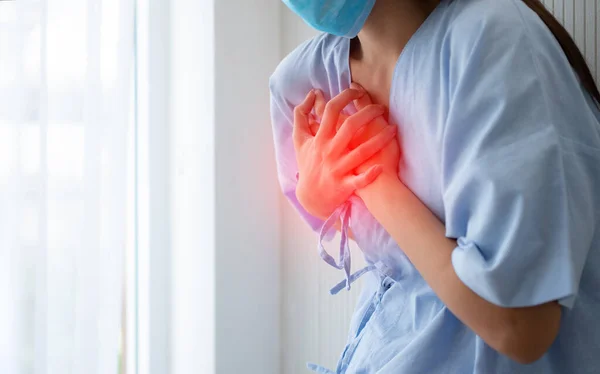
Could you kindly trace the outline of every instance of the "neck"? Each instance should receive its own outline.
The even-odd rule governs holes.
[[[396,61],[402,50],[408,41],[438,4],[441,0],[377,0],[368,18],[358,36],[358,41],[353,57],[366,63],[373,63],[378,64]]]

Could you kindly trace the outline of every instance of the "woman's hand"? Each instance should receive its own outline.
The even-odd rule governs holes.
[[[383,149],[357,168],[354,173],[361,173],[373,165],[378,164],[383,165],[383,173],[392,175],[398,177],[398,169],[400,158],[400,149],[398,140],[396,137],[393,141],[388,143]],[[368,126],[363,127],[356,135],[353,139],[350,144],[351,149],[374,136],[383,129],[390,125],[384,116],[382,115],[373,120]],[[372,104],[370,96],[361,86],[356,83],[352,83],[350,87],[365,92],[365,94],[354,101],[355,106],[357,110],[361,110],[366,107]]]
[[[353,115],[343,119],[336,133],[336,129],[341,111],[354,100],[361,98],[366,93],[352,89],[347,89],[327,103],[322,110],[321,122],[313,136],[310,115],[315,105],[316,97],[314,90],[309,93],[304,101],[295,108],[293,138],[299,171],[299,179],[296,191],[298,200],[309,213],[323,219],[327,218],[336,208],[342,204],[357,190],[363,188],[373,182],[383,172],[383,165],[374,163],[356,175],[353,171],[395,139],[396,126],[386,126],[375,135],[350,150],[349,145],[357,131],[385,112],[385,108],[378,105],[367,105]]]
[[[384,173],[397,176],[400,156],[400,149],[397,139],[390,142],[382,149],[370,158],[357,167],[354,172],[358,175],[365,172],[375,165],[381,165]],[[366,126],[361,127],[354,135],[348,146],[350,150],[354,149],[382,131],[390,125],[383,114],[374,119]],[[361,86],[356,83],[352,83],[350,87],[359,91],[364,92],[362,96],[354,100],[355,107],[359,111],[373,104],[371,99],[367,92]],[[316,115],[322,118],[326,107],[326,102],[321,92],[319,90],[316,94],[315,109]],[[343,114],[339,114],[338,123],[338,128],[348,116]],[[311,131],[315,134],[318,128],[318,123],[311,123]]]

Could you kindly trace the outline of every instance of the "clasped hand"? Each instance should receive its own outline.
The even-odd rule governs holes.
[[[298,200],[309,213],[322,219],[326,218],[357,191],[362,189],[374,182],[381,173],[388,172],[397,173],[398,162],[400,153],[396,136],[396,126],[388,124],[384,117],[385,107],[371,103],[369,96],[360,86],[353,84],[354,88],[347,89],[326,103],[321,92],[316,90],[311,90],[302,103],[295,108],[293,138],[299,171],[299,179],[296,191]],[[340,112],[353,101],[358,111],[349,117]],[[320,122],[312,115],[313,109]]]

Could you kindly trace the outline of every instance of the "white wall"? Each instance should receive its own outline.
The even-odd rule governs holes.
[[[245,373],[280,374],[280,200],[276,179],[269,110],[268,79],[280,56],[279,18],[280,0],[172,0],[170,11],[170,135],[171,183],[170,187],[172,254],[171,316],[171,341],[170,374],[220,373]]]
[[[285,201],[282,209],[283,223],[282,300],[282,341],[284,348],[282,373],[305,373],[304,362],[309,359],[333,369],[343,347],[350,316],[359,290],[359,286],[353,288],[349,294],[344,291],[334,297],[328,295],[329,287],[339,280],[340,274],[332,270],[320,260],[316,250],[316,238]],[[600,4],[595,0],[545,0],[544,3],[552,10],[565,25],[585,54],[598,80],[600,73],[600,27]],[[282,53],[286,54],[302,41],[312,36],[314,32],[286,8],[282,5]],[[353,260],[360,257],[359,251],[353,247]]]
[[[215,4],[215,29],[216,35],[215,68],[216,210],[216,373],[236,373],[279,374],[280,340],[279,320],[280,290],[280,252],[279,187],[274,173],[275,165],[270,121],[268,79],[279,59],[279,0],[217,0]]]

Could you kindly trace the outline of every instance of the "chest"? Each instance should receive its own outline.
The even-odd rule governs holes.
[[[444,134],[447,117],[447,112],[445,88],[439,86],[437,81],[433,83],[436,77],[432,77],[432,84],[422,84],[418,79],[410,78],[398,84],[391,100],[394,104],[390,111],[390,121],[395,121],[399,125],[400,143],[403,157],[400,162],[399,169],[400,178],[439,219],[445,221],[443,196],[444,190],[444,176],[443,161],[445,149]],[[399,75],[398,82],[403,78]]]
[[[401,154],[398,170],[400,178],[423,203],[443,221],[445,217],[443,199],[443,173],[442,166],[444,129],[448,110],[448,86],[443,74],[439,72],[444,70],[439,58],[428,53],[416,53],[410,51],[398,60],[397,66],[382,66],[378,67],[366,66],[350,59],[351,80],[363,86],[369,93],[374,103],[385,105],[389,110],[389,122],[398,126],[398,138]]]
[[[445,219],[443,198],[444,184],[444,172],[442,165],[444,151],[444,132],[447,116],[447,85],[440,76],[434,60],[421,64],[400,64],[395,75],[389,77],[386,83],[382,79],[363,84],[370,93],[374,91],[378,97],[389,105],[389,122],[398,126],[398,137],[401,153],[401,157],[398,168],[399,177],[424,204],[441,219]],[[422,69],[423,65],[428,65],[426,69]]]
[[[393,77],[393,66],[375,68],[377,67],[368,66],[352,60],[350,61],[351,73],[351,78],[353,82],[357,83],[367,90],[374,104],[389,106],[390,93]]]

